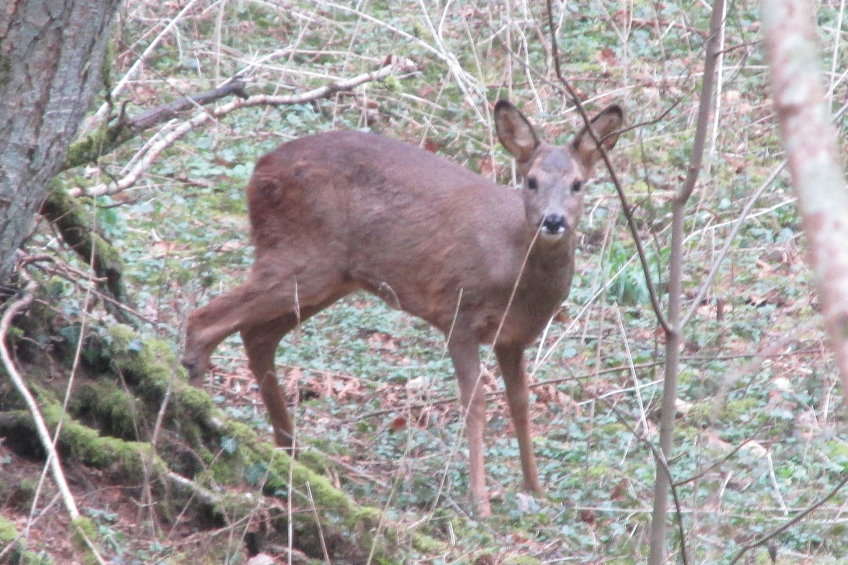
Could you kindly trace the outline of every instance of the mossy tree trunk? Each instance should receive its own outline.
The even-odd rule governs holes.
[[[0,136],[4,147],[0,154],[0,283],[8,280],[12,272],[15,252],[31,229],[33,219],[46,195],[49,181],[62,165],[81,120],[101,82],[101,71],[112,21],[120,0],[18,0],[4,6],[0,12]]]

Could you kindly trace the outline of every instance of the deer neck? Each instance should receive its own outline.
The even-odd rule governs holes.
[[[521,272],[515,298],[519,302],[525,303],[525,307],[550,313],[564,300],[568,293],[574,269],[574,255],[576,243],[576,234],[570,232],[557,241],[547,241],[537,237],[530,240],[527,245],[531,245]]]

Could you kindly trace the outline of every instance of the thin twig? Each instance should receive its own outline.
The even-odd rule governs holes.
[[[59,418],[55,425],[53,432],[52,445],[55,451],[64,422],[79,366],[85,334],[89,319],[88,307],[92,289],[96,284],[90,275],[86,287],[82,306],[80,327],[71,368],[65,388],[65,393]],[[40,493],[47,475],[46,466],[40,476],[31,507],[31,516],[36,512]],[[92,246],[88,263],[93,264],[95,246]],[[20,262],[22,267],[24,262]]]
[[[650,273],[650,268],[633,214],[622,185],[608,154],[591,125],[591,120],[572,86],[562,73],[559,58],[559,53],[553,18],[552,0],[547,0],[547,12],[551,35],[552,53],[556,75],[564,87],[585,123],[587,130],[602,158],[621,201],[624,214],[634,242],[645,277],[647,287],[652,307],[659,323],[666,332],[671,331],[666,318]]]
[[[673,502],[675,507],[675,518],[678,528],[680,537],[681,559],[684,565],[688,565],[685,530],[683,522],[683,513],[678,494],[676,485],[674,481],[667,461],[662,451],[656,448],[653,442],[631,425],[626,415],[616,406],[611,402],[601,397],[596,396],[597,401],[602,403],[615,414],[619,422],[623,425],[643,444],[650,450],[657,464],[658,472],[664,475],[669,484]]]
[[[99,283],[105,281],[106,277],[97,277],[76,268],[54,257],[47,255],[28,255],[22,251],[22,265],[31,264],[43,272],[60,276],[77,286],[82,286],[81,280],[88,280]],[[136,310],[110,296],[99,291],[95,288],[91,288],[91,293],[100,299],[107,302],[120,309],[153,326],[157,326],[158,322],[145,316]],[[49,262],[54,264],[56,268],[52,269],[43,266],[38,263]]]
[[[111,90],[110,99],[116,98],[129,82],[142,67],[144,62],[152,51],[167,34],[181,21],[183,16],[193,7],[197,0],[190,0],[168,23],[151,42],[139,56],[130,68]],[[101,120],[105,118],[110,108],[110,104],[106,103],[101,106],[96,115]]]
[[[674,486],[682,486],[690,482],[692,482],[703,477],[715,469],[719,467],[725,462],[729,460],[746,445],[754,441],[753,438],[765,427],[765,423],[763,423],[747,438],[741,442],[728,453],[713,463],[699,470],[696,470],[691,476],[679,480],[674,483]]]
[[[319,538],[320,545],[323,552],[324,562],[328,564],[332,564],[321,525],[320,517],[317,510],[317,506],[315,502],[310,483],[306,482],[305,484],[308,498],[310,502],[310,508],[312,509]]]
[[[528,384],[528,389],[532,389],[572,381],[577,381],[598,376],[604,374],[641,369],[652,368],[661,365],[661,362],[650,362],[639,364],[630,364],[598,370],[588,374],[571,376],[554,379],[533,382]],[[457,395],[444,397],[425,402],[403,406],[405,410],[419,410],[445,404],[455,403],[459,400]],[[398,408],[386,408],[359,415],[345,421],[346,425],[354,422],[396,412]],[[505,395],[505,389],[485,392],[484,400],[490,402]]]
[[[776,495],[777,500],[785,516],[788,515],[787,507],[779,488],[779,485],[776,478],[772,456],[770,451],[766,451],[766,458],[768,465],[769,476]]]
[[[737,235],[746,221],[751,210],[764,191],[772,184],[784,169],[786,164],[785,160],[776,167],[768,177],[749,198],[733,225],[731,231],[725,240],[724,245],[717,257],[713,262],[710,270],[700,287],[697,294],[686,313],[681,318],[680,327],[685,327],[700,305],[707,292],[711,287],[718,270],[726,258]]]
[[[712,103],[719,34],[722,25],[725,0],[714,0],[710,21],[710,29],[705,50],[704,71],[695,134],[686,178],[678,190],[672,206],[671,254],[668,269],[669,274],[668,289],[668,311],[665,350],[665,368],[660,420],[660,450],[665,458],[670,458],[673,446],[673,433],[675,423],[679,365],[682,335],[680,320],[682,295],[684,227],[685,206],[693,191],[701,169]],[[654,491],[654,508],[651,521],[649,565],[658,565],[665,562],[666,550],[665,533],[668,489],[673,486],[664,474],[657,472]]]
[[[6,342],[13,318],[21,311],[28,307],[34,299],[34,295],[37,285],[31,278],[26,284],[19,299],[9,305],[0,320],[0,354],[4,367],[12,382],[24,400],[33,418],[38,436],[45,451],[48,455],[48,465],[52,473],[57,486],[62,496],[63,503],[72,520],[76,520],[80,515],[63,473],[58,455],[38,406],[34,398],[27,388],[12,359]]]
[[[135,131],[142,131],[175,118],[182,112],[200,107],[233,95],[245,100],[249,96],[245,90],[246,83],[243,77],[236,75],[225,81],[222,85],[195,95],[190,95],[161,106],[149,110],[125,123],[125,127]]]
[[[745,553],[767,542],[788,529],[800,521],[808,515],[824,504],[839,492],[848,482],[848,475],[846,475],[831,491],[820,500],[813,504],[796,515],[785,523],[775,528],[749,544],[742,547],[730,562],[730,565],[737,563]]]
[[[177,117],[180,113],[195,109],[232,95],[247,99],[248,95],[245,90],[246,82],[241,76],[237,75],[232,77],[219,86],[197,94],[185,96],[172,102],[146,111],[132,118],[126,118],[123,111],[114,124],[91,134],[75,142],[70,153],[76,155],[63,164],[60,171],[80,166],[96,160],[132,138],[149,129]],[[89,150],[73,151],[73,147],[82,147]]]
[[[23,540],[25,544],[28,536],[28,530],[32,528],[42,518],[46,516],[51,516],[52,507],[61,499],[61,493],[56,493],[47,504],[43,507],[41,512],[37,515],[28,519],[27,524],[27,532],[19,535],[14,539],[7,542],[7,544],[0,552],[0,563],[7,563],[10,562],[4,559],[10,552],[18,548],[17,542]]]

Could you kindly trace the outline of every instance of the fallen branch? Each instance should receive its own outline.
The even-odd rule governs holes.
[[[131,322],[115,304],[123,304],[128,300],[123,283],[123,263],[120,252],[98,233],[92,224],[90,217],[79,201],[71,196],[58,183],[52,182],[49,194],[41,206],[40,213],[57,228],[65,243],[78,254],[81,259],[90,265],[99,278],[98,285],[114,300],[106,303],[107,310],[121,323]]]
[[[20,271],[26,282],[19,299],[9,305],[0,320],[0,356],[5,370],[16,389],[23,399],[32,417],[41,446],[47,454],[47,462],[63,503],[69,515],[77,533],[89,549],[93,558],[99,563],[105,565],[105,561],[101,557],[84,530],[78,522],[81,516],[61,467],[61,463],[58,454],[38,405],[18,372],[12,359],[6,341],[14,317],[32,303],[37,285],[34,280],[28,278]]]
[[[300,94],[286,95],[270,95],[260,94],[234,100],[217,108],[207,109],[188,120],[177,125],[170,129],[164,129],[158,133],[132,167],[124,176],[116,181],[105,183],[86,189],[71,191],[74,196],[84,195],[97,196],[115,194],[132,187],[162,152],[192,130],[210,121],[219,119],[239,109],[258,106],[276,106],[301,104],[329,97],[339,92],[350,90],[362,84],[384,79],[398,72],[407,73],[416,71],[414,63],[407,59],[389,56],[382,68],[347,79],[335,81]]]
[[[191,95],[147,111],[136,117],[127,119],[122,112],[115,124],[97,130],[71,145],[65,162],[60,170],[65,170],[96,161],[102,156],[109,153],[117,147],[146,130],[175,118],[182,112],[195,109],[232,95],[244,98],[249,97],[245,90],[246,82],[241,76],[236,75],[220,86],[196,95]]]
[[[6,342],[12,321],[17,314],[29,306],[34,298],[34,293],[37,287],[35,281],[30,279],[26,284],[19,299],[9,305],[0,320],[0,355],[6,372],[26,404],[28,409],[32,416],[41,445],[48,455],[48,464],[52,472],[54,480],[62,496],[62,501],[72,520],[79,518],[80,514],[63,473],[59,458],[40,410],[35,400],[18,372],[12,359]]]

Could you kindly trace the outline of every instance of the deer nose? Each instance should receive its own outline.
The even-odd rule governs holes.
[[[544,219],[542,223],[542,228],[545,233],[552,235],[558,235],[566,231],[568,227],[565,217],[561,214],[549,214]]]

